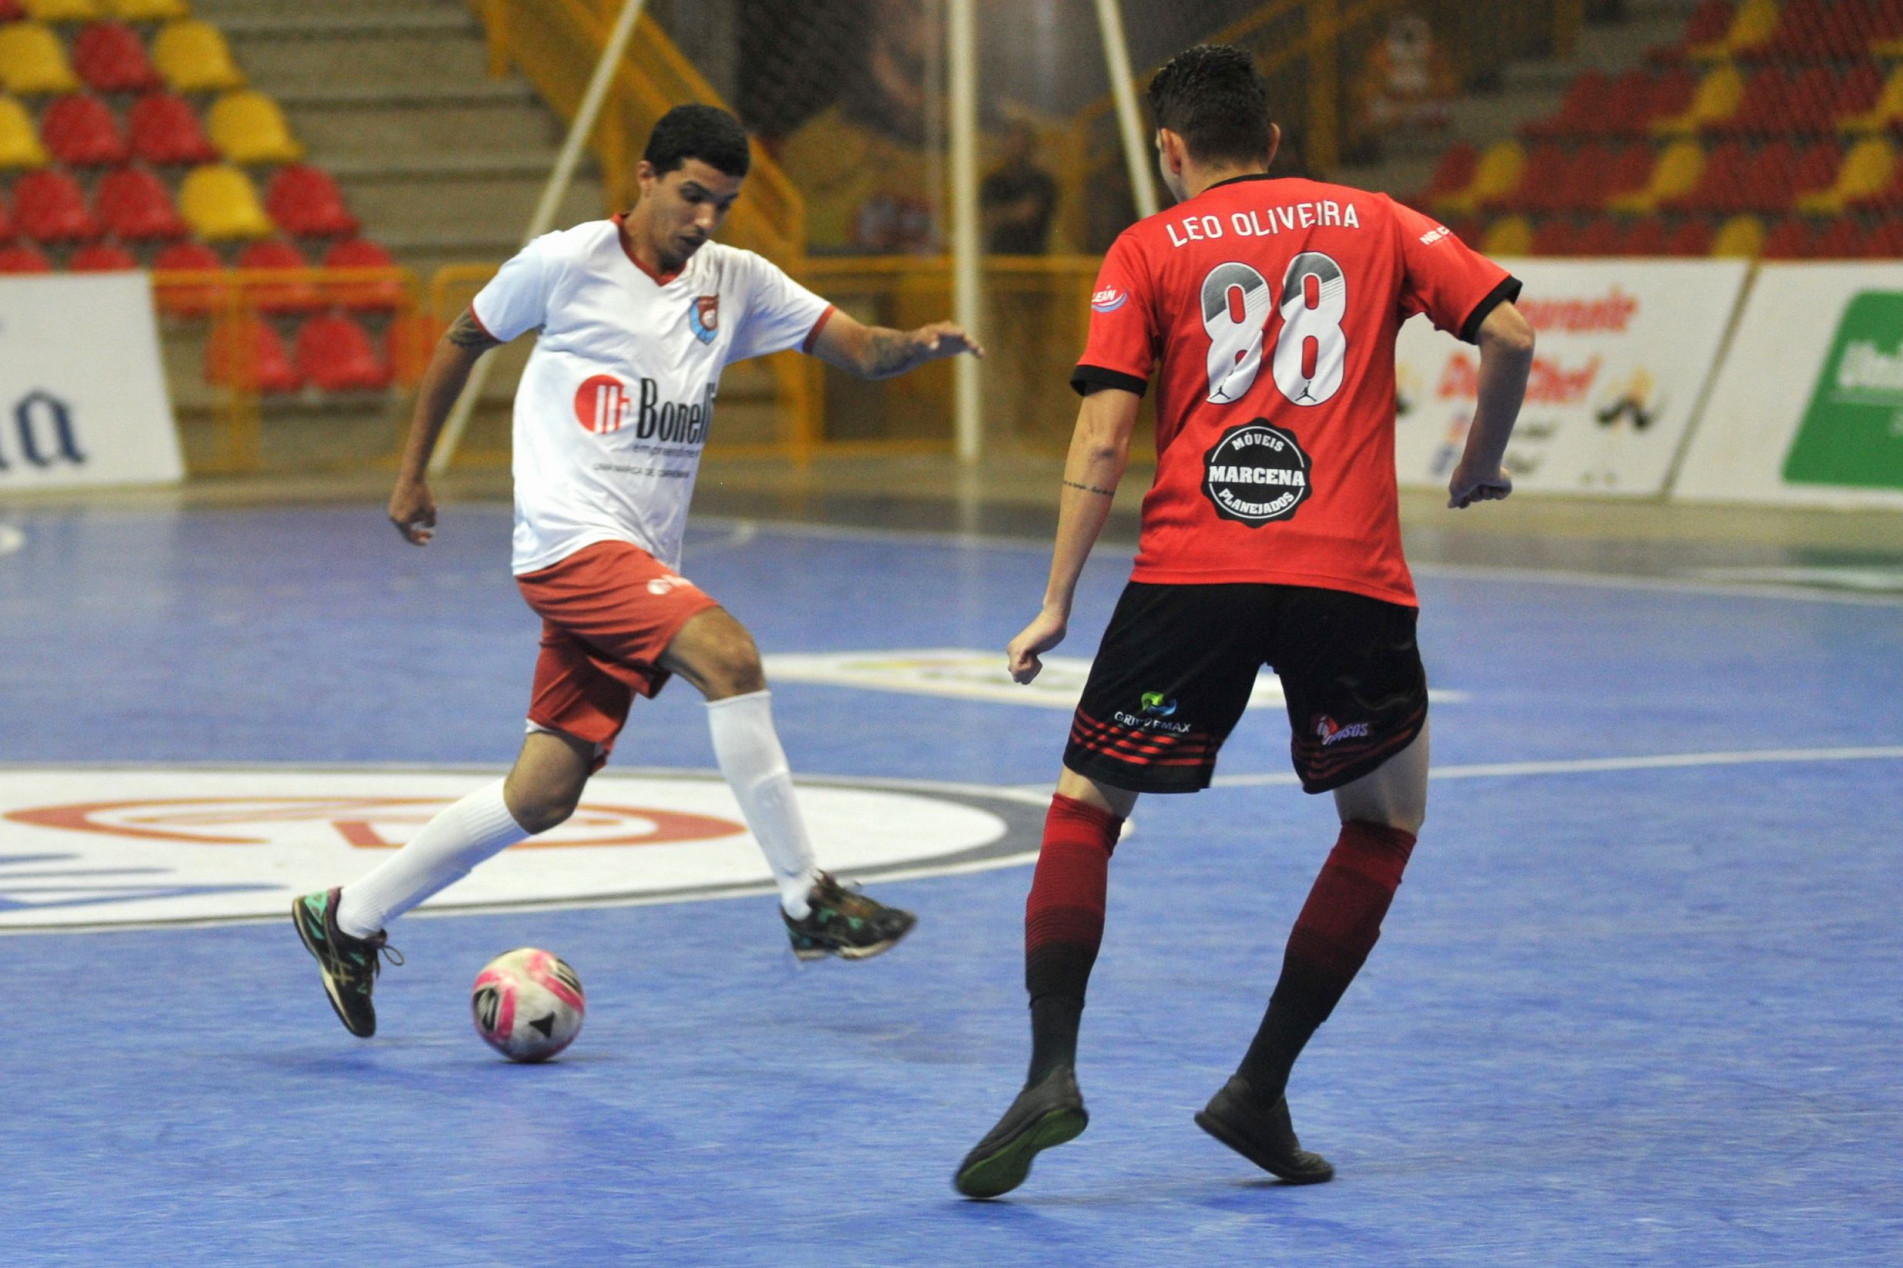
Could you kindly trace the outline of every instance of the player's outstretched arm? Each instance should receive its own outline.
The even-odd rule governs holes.
[[[431,539],[436,521],[436,506],[426,480],[428,463],[443,426],[475,363],[487,350],[500,345],[465,311],[438,342],[420,385],[411,427],[401,460],[397,482],[388,507],[388,515],[400,534],[414,545],[423,546]]]
[[[1481,324],[1477,340],[1480,350],[1477,402],[1461,459],[1451,476],[1449,506],[1458,510],[1482,501],[1505,499],[1512,491],[1512,481],[1501,465],[1524,398],[1533,359],[1535,339],[1531,326],[1511,302],[1498,304]]]
[[[891,378],[928,362],[968,352],[982,359],[984,352],[979,343],[954,323],[940,322],[909,331],[865,325],[836,309],[813,344],[812,353],[828,364],[867,379]]]
[[[1065,466],[1053,560],[1043,604],[1035,619],[1007,646],[1008,668],[1015,682],[1030,683],[1041,669],[1040,654],[1058,645],[1065,636],[1076,584],[1090,553],[1110,513],[1114,495],[1125,468],[1129,442],[1137,419],[1140,397],[1135,393],[1117,388],[1101,388],[1084,397]]]

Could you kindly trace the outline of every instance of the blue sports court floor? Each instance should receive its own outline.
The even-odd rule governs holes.
[[[920,912],[920,931],[887,958],[796,967],[768,897],[412,918],[396,930],[408,966],[384,972],[375,1041],[344,1034],[286,922],[19,933],[6,939],[0,1211],[8,1264],[808,1264],[1877,1265],[1903,1261],[1903,846],[1903,606],[1893,597],[1447,568],[1422,570],[1423,642],[1433,682],[1458,694],[1435,710],[1436,787],[1428,825],[1379,950],[1297,1071],[1291,1095],[1302,1136],[1338,1164],[1338,1182],[1304,1190],[1273,1185],[1189,1122],[1247,1044],[1279,962],[1282,938],[1334,833],[1331,804],[1288,787],[1283,717],[1254,711],[1223,755],[1224,786],[1198,797],[1146,800],[1113,869],[1110,919],[1080,1059],[1093,1125],[1002,1203],[958,1201],[950,1172],[1016,1090],[1027,1048],[1019,959],[1024,866],[880,883],[877,892]],[[0,515],[0,774],[97,767],[504,766],[517,745],[536,628],[506,576],[507,508],[451,506],[435,547],[412,551],[367,507],[243,510],[21,509]],[[749,623],[768,653],[1003,647],[1038,601],[1049,556],[1041,545],[708,522],[693,529],[685,571]],[[786,681],[775,688],[780,727],[798,773],[1043,790],[1055,772],[1067,715],[990,700]],[[470,1033],[467,984],[488,956],[526,942],[556,950],[581,972],[592,1009],[577,1045],[546,1068],[503,1065]],[[0,921],[90,901],[59,832],[0,820]],[[638,712],[612,767],[711,768],[700,702],[681,684]],[[1125,550],[1092,563],[1066,652],[1088,656],[1124,575]]]

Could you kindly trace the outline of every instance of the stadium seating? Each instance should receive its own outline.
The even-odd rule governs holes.
[[[334,298],[345,308],[356,312],[393,311],[405,306],[406,298],[402,286],[394,280],[343,284],[333,287]],[[325,253],[322,264],[329,269],[350,269],[393,268],[396,262],[385,249],[369,241],[354,239],[333,244]]]
[[[176,92],[219,92],[243,87],[246,81],[242,71],[238,68],[222,35],[217,28],[200,21],[186,19],[167,23],[153,40],[151,52],[153,62],[169,86]]]
[[[26,96],[70,93],[80,90],[81,84],[69,62],[63,45],[52,28],[33,22],[21,21],[0,26],[0,87],[15,95]]]
[[[320,238],[347,238],[358,233],[359,222],[348,210],[342,192],[327,173],[308,165],[292,164],[280,168],[268,186],[266,206],[271,216],[287,231],[299,237]]]
[[[218,312],[227,305],[226,289],[216,285],[163,285],[155,289],[156,303],[161,310],[172,315],[184,317],[200,317]],[[186,241],[167,245],[153,259],[153,268],[158,271],[201,271],[223,270],[224,263],[214,250],[202,243]]]
[[[1800,211],[1828,214],[1838,214],[1862,205],[1874,204],[1890,186],[1897,166],[1896,154],[1889,142],[1880,138],[1868,138],[1857,143],[1845,156],[1830,186],[1799,193],[1795,202]]]
[[[32,168],[46,165],[50,160],[36,133],[31,116],[19,101],[10,97],[0,96],[0,168]]]
[[[108,233],[125,242],[169,241],[184,237],[190,231],[175,208],[163,183],[149,171],[133,166],[111,171],[102,177],[95,193],[94,206],[97,217]]]
[[[280,395],[296,391],[303,386],[304,378],[294,366],[281,337],[269,322],[255,315],[217,319],[207,344],[205,374],[207,383],[270,395]]]
[[[1732,217],[1724,222],[1715,235],[1708,250],[1714,257],[1755,259],[1761,253],[1766,235],[1764,224],[1757,216],[1745,214]]]
[[[45,168],[22,175],[13,187],[15,223],[22,235],[41,244],[90,242],[102,235],[100,227],[87,207],[84,192],[72,176],[59,169]]]
[[[1742,72],[1735,65],[1725,64],[1709,70],[1699,82],[1690,103],[1677,112],[1652,119],[1650,129],[1654,134],[1664,136],[1691,134],[1723,123],[1739,112],[1744,103],[1747,85]]]
[[[45,254],[33,246],[24,243],[0,248],[0,274],[23,274],[50,273],[54,271],[52,263]]]
[[[108,93],[149,91],[161,86],[163,81],[147,56],[144,44],[136,31],[120,24],[102,22],[88,26],[74,39],[71,61],[78,76],[94,91]]]
[[[276,102],[264,94],[249,89],[230,92],[220,97],[210,110],[206,122],[211,139],[227,160],[237,164],[294,163],[304,158],[304,147],[296,141],[282,112]]]
[[[102,242],[78,248],[68,259],[66,266],[70,272],[105,272],[138,270],[141,266],[138,259],[123,247],[113,243]]]
[[[290,277],[280,282],[273,282],[254,291],[253,296],[258,310],[268,314],[303,313],[317,311],[328,306],[325,297],[306,277]],[[238,268],[245,270],[300,272],[309,270],[311,264],[294,244],[280,239],[253,242],[241,251],[236,262]]]
[[[225,164],[210,164],[193,169],[184,179],[179,192],[179,208],[195,235],[209,242],[264,238],[274,234],[277,226],[259,203],[256,192],[248,176],[239,168]]]
[[[205,133],[190,103],[179,97],[164,93],[153,93],[140,98],[127,113],[131,147],[135,155],[149,163],[162,166],[197,165],[216,161],[220,156]]]
[[[82,22],[95,20],[102,16],[98,0],[22,0],[22,7],[30,19],[42,22]]]
[[[46,148],[59,163],[73,167],[117,166],[127,162],[130,153],[128,144],[110,108],[99,97],[75,94],[55,99],[46,107],[41,120],[41,138]]]
[[[380,390],[387,388],[393,379],[390,367],[378,354],[366,331],[352,318],[337,314],[328,314],[308,319],[298,332],[295,345],[295,361],[298,372],[314,386],[329,392]]]
[[[188,0],[103,0],[103,7],[113,16],[124,21],[162,22],[189,17],[191,12]]]

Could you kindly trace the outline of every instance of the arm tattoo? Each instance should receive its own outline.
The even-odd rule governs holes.
[[[470,310],[465,309],[450,326],[444,337],[451,343],[462,347],[483,350],[500,346],[500,342],[491,336],[478,324]]]
[[[1062,482],[1065,487],[1075,489],[1089,493],[1109,497],[1115,497],[1115,491],[1090,484],[1077,482],[1066,478]]]
[[[893,376],[906,370],[916,363],[919,351],[905,332],[881,327],[873,327],[868,330],[864,371],[867,376],[874,379]]]

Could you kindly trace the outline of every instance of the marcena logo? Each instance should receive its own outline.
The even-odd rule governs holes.
[[[1106,287],[1095,292],[1092,297],[1091,306],[1096,312],[1107,313],[1120,309],[1128,301],[1128,293],[1114,287]]]

